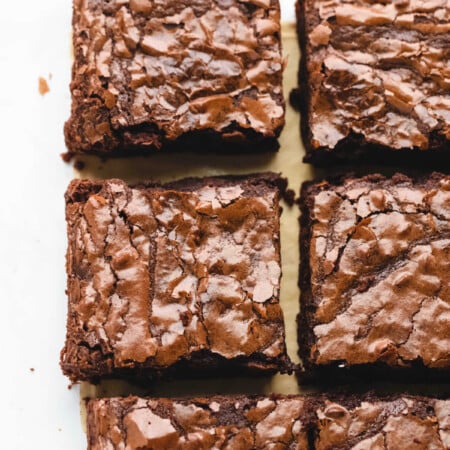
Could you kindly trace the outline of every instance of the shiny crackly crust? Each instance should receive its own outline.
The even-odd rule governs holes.
[[[286,353],[283,317],[279,303],[280,259],[279,236],[279,197],[287,183],[273,173],[245,177],[190,179],[165,185],[151,184],[129,187],[121,180],[92,181],[73,181],[66,195],[69,245],[67,259],[69,307],[66,344],[61,356],[63,372],[74,381],[89,380],[113,376],[139,378],[148,378],[164,373],[191,373],[206,374],[211,371],[241,371],[245,369],[266,372],[288,369],[290,364]]]
[[[72,74],[72,114],[65,128],[67,146],[72,154],[81,152],[107,154],[114,152],[146,151],[166,146],[184,147],[195,142],[203,142],[209,151],[226,142],[258,151],[277,148],[277,138],[284,123],[284,103],[281,85],[283,65],[280,38],[280,10],[278,0],[207,0],[187,1],[171,0],[162,2],[158,0],[74,0],[73,39],[75,58]]]
[[[304,414],[304,398],[296,396],[247,397],[243,396],[218,397],[182,399],[158,399],[130,397],[92,400],[88,402],[88,432],[88,450],[112,449],[131,449],[150,448],[157,450],[172,448],[185,449],[213,448],[246,450],[255,449],[278,449],[285,448],[300,450],[308,450],[307,433],[303,418]]]
[[[113,450],[149,448],[156,450],[171,448],[183,449],[216,448],[235,450],[265,449],[326,450],[371,449],[376,450],[413,448],[418,450],[450,448],[450,400],[407,395],[379,396],[370,393],[361,395],[280,396],[221,396],[178,399],[129,397],[125,398],[93,399],[87,402],[87,433],[89,450],[109,449]]]
[[[299,35],[303,55],[299,79],[301,87],[300,100],[303,117],[302,133],[307,151],[305,161],[321,165],[339,159],[354,159],[363,155],[379,160],[402,158],[402,154],[391,150],[407,150],[419,159],[423,150],[438,151],[433,157],[448,158],[441,151],[448,152],[450,136],[450,73],[446,62],[450,56],[450,8],[445,0],[428,1],[371,2],[339,0],[300,0],[297,4]]]
[[[443,449],[450,447],[450,401],[416,396],[401,395],[381,397],[366,395],[361,397],[354,396],[337,396],[333,399],[322,396],[314,401],[315,405],[311,405],[314,409],[316,426],[314,444],[315,450],[324,450],[371,449],[375,450],[394,449],[409,449],[424,450],[432,448]]]
[[[436,173],[422,179],[413,180],[399,173],[392,178],[375,175],[359,178],[348,177],[334,182],[304,183],[301,196],[301,313],[299,317],[299,339],[300,353],[307,372],[306,378],[315,374],[319,376],[357,374],[366,376],[387,375],[389,369],[413,368],[412,375],[448,373],[450,366],[450,338],[448,332],[450,320],[450,289],[448,275],[450,268],[450,176]]]

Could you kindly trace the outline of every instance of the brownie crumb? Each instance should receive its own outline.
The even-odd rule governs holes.
[[[289,102],[292,107],[297,111],[300,112],[301,110],[301,102],[300,100],[302,95],[301,93],[301,89],[299,88],[294,88],[291,92],[289,98]]]
[[[38,82],[38,87],[40,95],[43,96],[50,92],[50,89],[48,84],[45,78],[41,77],[39,77]]]
[[[76,160],[74,163],[74,168],[80,171],[84,169],[86,167],[86,163],[80,160]]]
[[[75,155],[71,152],[64,152],[66,153],[61,153],[60,155],[62,159],[65,163],[70,163],[70,162],[74,156]]]
[[[35,368],[30,368],[29,371],[31,372],[35,372]]]
[[[294,205],[295,201],[295,191],[291,189],[287,189],[283,194],[283,198],[284,200],[290,207]]]

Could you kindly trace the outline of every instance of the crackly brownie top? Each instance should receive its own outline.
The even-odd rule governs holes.
[[[302,420],[304,399],[298,397],[248,398],[244,397],[228,398],[223,397],[201,398],[190,400],[147,399],[132,397],[123,399],[117,398],[93,400],[89,402],[88,413],[89,450],[112,449],[133,449],[149,448],[160,450],[172,448],[183,449],[218,448],[226,450],[275,449],[287,448],[298,450],[308,449],[306,433]]]
[[[332,449],[339,450],[349,449],[394,450],[407,449],[421,450],[450,448],[450,401],[421,398],[400,397],[390,400],[382,400],[354,401],[352,405],[350,401],[336,402],[326,400],[324,405],[316,410],[319,428],[315,445],[315,450],[325,450]]]
[[[146,124],[154,125],[169,140],[173,140],[190,131],[209,129],[225,133],[232,123],[243,129],[252,129],[266,136],[273,136],[284,120],[284,107],[281,88],[283,66],[280,41],[280,16],[278,0],[199,0],[191,1],[169,0],[75,0],[74,17],[74,36],[75,56],[73,94],[74,98],[73,125],[82,127],[81,145],[85,146],[97,144],[112,136],[114,130]]]
[[[305,0],[307,13],[308,69],[310,76],[311,99],[309,113],[313,147],[334,148],[338,142],[352,133],[362,135],[365,141],[390,147],[394,149],[407,148],[428,149],[430,142],[429,132],[442,139],[450,139],[450,7],[447,0],[401,0],[397,1],[331,0]]]
[[[424,181],[414,181],[402,175],[397,175],[390,179],[375,175],[359,179],[349,178],[339,185],[333,185],[326,182],[308,186],[307,200],[311,222],[310,251],[311,293],[314,311],[312,321],[313,344],[309,355],[316,364],[339,362],[350,365],[382,361],[393,366],[405,366],[414,361],[422,361],[425,366],[436,368],[450,368],[450,176],[434,174]]]
[[[253,185],[247,181],[201,183],[194,190],[163,187],[130,187],[120,180],[109,180],[104,182],[74,181],[68,191],[67,216],[69,231],[68,270],[69,278],[69,341],[90,348],[101,348],[104,354],[113,354],[115,368],[152,361],[152,366],[165,368],[196,351],[207,350],[228,359],[258,354],[270,359],[285,355],[283,318],[278,299],[280,275],[278,190],[260,181]]]

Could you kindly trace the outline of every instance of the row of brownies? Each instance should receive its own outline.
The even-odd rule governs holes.
[[[120,448],[161,450],[176,449],[210,449],[243,450],[263,449],[280,450],[286,449],[301,450],[361,450],[408,449],[425,450],[450,448],[450,401],[421,397],[391,395],[387,397],[377,397],[369,394],[362,396],[323,396],[311,397],[274,395],[267,397],[247,396],[196,398],[192,399],[142,398],[132,397],[89,400],[88,405],[88,434],[89,450],[99,450]]]
[[[282,88],[284,61],[281,50],[280,6],[278,0],[201,0],[180,2],[176,0],[74,0],[73,19],[74,64],[72,74],[72,114],[64,129],[69,155],[96,154],[103,157],[172,150],[241,151],[260,152],[277,150],[278,139],[284,124],[285,103]],[[299,73],[299,88],[293,91],[290,99],[302,112],[302,135],[306,150],[305,161],[319,166],[360,159],[402,164],[417,156],[421,162],[449,160],[450,120],[450,8],[447,0],[401,0],[393,2],[382,0],[298,0],[297,5],[298,33],[302,56]]]
[[[280,246],[280,200],[286,195],[287,181],[276,173],[186,179],[166,184],[148,183],[129,185],[118,179],[100,181],[74,180],[66,191],[68,302],[67,338],[61,357],[62,370],[74,382],[118,378],[141,382],[164,377],[228,374],[296,373],[302,383],[325,380],[386,379],[446,380],[450,371],[450,176],[439,173],[416,176],[348,175],[326,181],[304,183],[300,195],[300,267],[301,309],[298,321],[300,367],[293,364],[287,356],[283,316],[279,300],[281,271]],[[74,63],[72,85],[72,114],[65,129],[69,155],[125,156],[159,150],[207,149],[211,151],[276,151],[284,119],[279,0],[97,0],[73,2]],[[299,75],[300,88],[290,97],[302,112],[302,134],[307,152],[305,161],[324,166],[339,160],[417,158],[447,159],[450,133],[449,6],[445,0],[424,1],[302,0],[297,3],[299,39],[303,55]],[[128,398],[94,399],[88,402],[88,449],[281,449],[450,448],[450,401],[410,396],[271,396],[263,397],[236,396],[186,399]]]
[[[145,184],[130,186],[117,179],[102,181],[73,180],[66,194],[69,248],[67,255],[69,307],[67,340],[62,355],[62,368],[72,381],[94,381],[109,377],[150,380],[161,375],[291,371],[293,367],[286,352],[283,316],[279,301],[281,269],[280,246],[280,200],[287,182],[272,172],[254,175],[180,180],[169,184]],[[403,376],[407,370],[417,377],[446,378],[450,368],[450,303],[450,175],[436,173],[418,180],[399,174],[389,178],[379,175],[303,184],[301,195],[301,264],[300,271],[301,305],[298,334],[304,368],[297,371],[306,381],[312,377]]]

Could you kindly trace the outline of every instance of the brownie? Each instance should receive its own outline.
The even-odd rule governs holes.
[[[219,150],[269,151],[278,149],[277,139],[284,124],[285,105],[282,90],[283,59],[281,53],[280,24],[280,8],[278,0],[167,0],[163,2],[154,0],[73,0],[73,42],[75,58],[72,73],[72,114],[64,129],[69,153],[93,153],[103,155],[143,153],[159,149],[196,150],[212,151]]]
[[[296,396],[273,396],[267,397],[249,397],[243,396],[182,399],[146,398],[130,397],[89,400],[87,408],[87,422],[88,450],[113,449],[127,449],[131,450],[144,449],[162,450],[169,449],[237,449],[241,450],[262,449],[285,449],[308,450],[307,433],[303,422],[304,412],[304,398]]]
[[[286,181],[272,172],[250,176],[188,179],[163,185],[152,183],[130,186],[117,179],[101,181],[73,180],[66,193],[66,213],[68,237],[67,267],[68,279],[68,315],[66,343],[61,355],[62,370],[72,381],[89,380],[94,382],[101,378],[115,377],[147,380],[164,374],[168,376],[201,375],[250,372],[267,373],[290,370],[290,362],[286,352],[284,322],[279,300],[281,270],[280,259],[280,196],[286,187]]]
[[[87,401],[87,426],[88,450],[113,449],[148,449],[161,450],[170,448],[185,449],[213,448],[246,450],[255,449],[329,450],[372,449],[442,449],[450,447],[450,400],[406,395],[377,396],[373,394],[366,394],[361,396],[332,394],[312,397],[272,395],[268,397],[258,396],[222,396],[178,399],[133,397],[94,399]]]
[[[444,378],[449,376],[450,359],[450,176],[436,173],[420,178],[411,178],[401,174],[388,178],[381,175],[370,175],[360,178],[351,176],[329,181],[304,183],[301,192],[301,234],[300,241],[301,263],[300,271],[301,309],[298,321],[299,352],[306,372],[300,375],[305,380],[316,378],[331,381],[349,377],[398,377],[404,380],[406,370],[410,379]]]
[[[300,89],[296,91],[302,114],[302,133],[306,151],[305,161],[320,165],[326,165],[336,161],[363,158],[382,162],[405,161],[412,157],[421,161],[450,159],[450,75],[448,63],[450,56],[450,15],[447,1],[404,0],[391,2],[382,0],[364,1],[299,0],[297,4],[298,29],[303,58],[300,66],[299,79]]]
[[[315,403],[316,425],[314,444],[315,450],[385,449],[394,450],[415,449],[413,450],[446,449],[450,448],[450,400],[442,400],[430,398],[397,395],[386,397],[378,397],[371,395],[360,398],[354,395],[332,399],[323,398]]]

